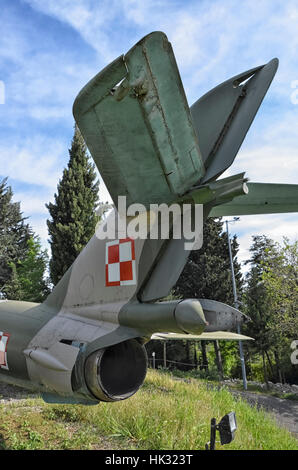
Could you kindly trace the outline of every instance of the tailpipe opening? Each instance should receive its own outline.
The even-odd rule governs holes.
[[[136,393],[143,383],[147,372],[147,354],[144,346],[139,343],[136,339],[132,339],[94,352],[87,358],[85,365],[85,377],[86,383],[91,393],[99,400],[112,402],[126,399]]]

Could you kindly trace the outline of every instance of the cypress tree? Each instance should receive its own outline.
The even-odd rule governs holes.
[[[32,234],[32,230],[27,223],[21,212],[19,202],[12,202],[13,192],[10,186],[7,185],[7,178],[4,178],[0,183],[0,293],[3,293],[3,286],[11,279],[13,272],[11,263],[16,263],[23,260],[25,258],[28,248],[27,244]]]
[[[54,195],[55,202],[46,205],[52,219],[47,221],[52,256],[49,264],[51,281],[55,286],[93,235],[98,218],[95,211],[98,203],[98,193],[99,183],[96,178],[95,167],[90,161],[84,141],[76,125],[74,135],[69,152],[69,161],[66,169],[64,169],[62,178],[59,182],[57,189],[57,194]]]

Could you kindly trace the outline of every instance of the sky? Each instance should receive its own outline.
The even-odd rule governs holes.
[[[49,247],[46,221],[49,216],[45,204],[53,200],[63,169],[67,165],[74,128],[72,105],[81,88],[98,72],[121,54],[127,52],[137,41],[150,32],[159,30],[165,33],[172,44],[189,105],[213,87],[236,74],[265,63],[275,57],[279,57],[279,69],[235,160],[225,176],[244,171],[251,182],[298,183],[298,1],[264,0],[255,1],[211,0],[0,0],[1,29],[0,48],[0,179],[8,176],[8,183],[13,189],[15,201],[20,201],[23,214],[40,238],[44,247]],[[253,235],[263,234],[280,243],[285,235],[292,241],[298,239],[298,214],[275,214],[271,215],[244,216],[236,223],[230,225],[230,234],[237,235],[240,246],[238,258],[243,263],[248,257]],[[101,181],[100,201],[110,200],[107,191]]]

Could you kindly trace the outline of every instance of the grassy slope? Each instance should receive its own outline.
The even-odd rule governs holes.
[[[210,420],[213,416],[218,419],[232,410],[236,412],[238,427],[235,440],[227,446],[217,448],[252,450],[258,449],[279,450],[298,449],[298,441],[286,430],[278,428],[268,414],[256,410],[241,400],[236,400],[227,390],[215,391],[208,390],[203,382],[193,379],[186,383],[180,380],[175,380],[168,374],[150,370],[144,385],[138,393],[128,400],[111,404],[101,403],[97,406],[88,407],[79,405],[47,405],[40,398],[22,400],[9,404],[1,404],[0,409],[0,449],[142,449],[185,450],[204,449],[205,444],[209,439]]]

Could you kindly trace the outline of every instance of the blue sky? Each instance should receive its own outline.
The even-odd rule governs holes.
[[[165,32],[172,44],[188,100],[190,105],[211,88],[233,75],[267,62],[275,56],[281,60],[277,74],[233,165],[228,171],[227,176],[244,170],[251,181],[298,183],[298,91],[298,60],[298,1],[262,0],[256,1],[212,0],[207,1],[195,0],[102,0],[0,0],[1,22],[0,57],[0,101],[3,94],[6,100],[0,106],[0,178],[7,176],[23,212],[46,247],[47,235],[46,221],[48,214],[45,204],[53,199],[59,179],[68,160],[68,151],[73,133],[72,104],[78,92],[94,75],[115,58],[124,53],[145,35],[156,29]],[[230,227],[231,233],[237,233],[240,243],[240,260],[247,259],[252,234],[265,234],[280,242],[285,234],[292,240],[298,239],[298,214],[241,217],[238,223]],[[100,200],[107,200],[108,195],[102,184]]]

